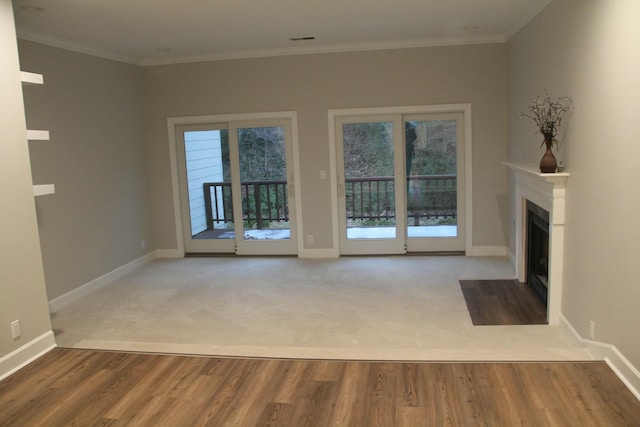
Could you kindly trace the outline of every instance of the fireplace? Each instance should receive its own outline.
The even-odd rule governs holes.
[[[563,280],[563,266],[566,184],[570,173],[540,173],[537,165],[506,163],[510,170],[513,184],[511,196],[514,203],[513,229],[514,233],[512,260],[517,278],[520,282],[529,283],[534,289],[538,288],[540,297],[546,301],[548,323],[552,326],[559,325],[561,311]],[[537,249],[529,250],[529,241],[535,242]],[[532,237],[528,236],[530,227],[534,233]],[[528,278],[530,271],[533,277]]]
[[[549,272],[548,268],[549,264],[549,212],[527,199],[526,204],[526,210],[527,224],[525,241],[526,257],[526,275],[527,283],[535,293],[542,301],[546,305],[548,300]]]

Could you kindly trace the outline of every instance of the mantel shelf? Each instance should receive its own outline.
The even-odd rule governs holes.
[[[40,74],[29,72],[21,71],[21,80],[23,85],[43,85],[44,83],[44,79],[42,74]]]
[[[561,184],[566,182],[570,175],[568,172],[545,173],[541,173],[536,165],[532,164],[519,164],[507,162],[502,163],[511,169],[520,171],[540,178],[550,183],[555,184]]]
[[[55,193],[55,185],[53,184],[46,184],[42,185],[33,185],[33,188],[34,196],[41,196]]]

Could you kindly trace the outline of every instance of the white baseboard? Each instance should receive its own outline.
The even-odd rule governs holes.
[[[475,246],[465,255],[470,256],[475,256],[479,257],[486,256],[498,256],[500,257],[507,256],[508,252],[507,248],[504,246]],[[303,249],[299,254],[299,258],[336,258],[340,256],[339,251],[335,248],[328,249]]]
[[[36,338],[10,353],[0,358],[0,381],[16,372],[23,367],[29,364],[51,350],[56,347],[55,338],[52,331],[49,331],[44,334]]]
[[[151,252],[143,256],[130,262],[87,283],[67,293],[49,301],[49,308],[50,312],[54,312],[101,288],[133,271],[156,258],[156,252]]]
[[[299,253],[298,258],[337,258],[340,256],[338,250],[334,248],[330,248],[328,249],[304,249]]]
[[[506,255],[510,263],[514,268],[515,271],[516,262],[515,255],[511,250],[507,249],[507,253]]]
[[[468,256],[475,256],[479,257],[484,256],[497,256],[502,257],[507,255],[507,248],[504,246],[472,246],[470,251],[465,254]]]
[[[563,315],[560,313],[560,326],[564,328],[573,339],[575,344],[586,346],[596,359],[605,361],[608,365],[634,395],[640,401],[640,371],[613,345],[583,338]]]
[[[183,254],[181,255],[178,250],[179,249],[157,249],[155,252],[155,257],[158,258],[181,258],[185,255]]]

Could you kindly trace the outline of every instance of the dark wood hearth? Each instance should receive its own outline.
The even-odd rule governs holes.
[[[546,306],[529,286],[514,280],[460,280],[460,284],[473,325],[518,325],[547,324]]]

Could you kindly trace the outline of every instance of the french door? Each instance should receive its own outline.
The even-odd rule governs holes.
[[[404,174],[400,143],[402,139],[401,128],[402,124],[400,116],[380,116],[342,117],[337,118],[336,128],[338,178],[338,202],[340,214],[340,254],[397,254],[406,252],[405,217],[396,213],[405,205],[401,183]]]
[[[231,121],[220,123],[175,126],[178,175],[179,179],[184,247],[186,253],[236,253],[242,255],[280,255],[297,253],[295,206],[292,182],[292,125],[289,119]]]
[[[341,115],[335,117],[339,242],[341,254],[395,254],[409,252],[445,252],[465,250],[465,196],[464,113],[430,113],[409,114]]]

